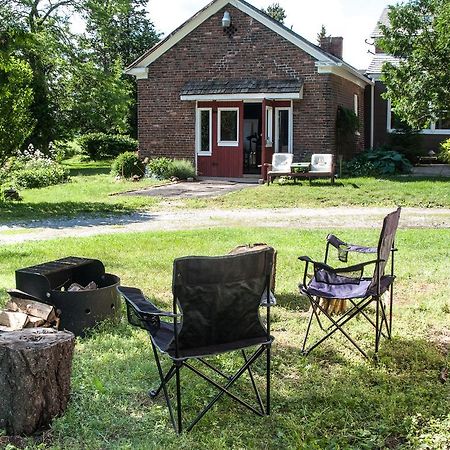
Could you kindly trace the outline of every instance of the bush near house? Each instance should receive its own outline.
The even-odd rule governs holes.
[[[119,155],[113,162],[111,168],[111,173],[116,176],[121,176],[125,178],[130,178],[136,175],[142,177],[145,173],[145,165],[138,157],[134,152],[126,152]]]
[[[90,133],[79,137],[79,143],[83,152],[88,155],[91,159],[96,160],[109,158],[118,156],[120,154],[128,151],[132,152],[137,150],[138,142],[130,136],[114,134],[96,133]]]
[[[405,156],[398,152],[397,152],[384,147],[376,149],[366,150],[358,155],[347,163],[346,164],[344,170],[346,175],[355,177],[362,176],[377,176],[392,175],[410,173],[412,168],[411,164]]]
[[[160,180],[175,177],[179,179],[185,179],[195,177],[195,169],[192,163],[187,160],[175,160],[164,157],[159,158],[155,158],[149,161],[147,165],[147,172],[149,176]]]
[[[442,143],[441,146],[441,150],[438,156],[440,161],[450,164],[450,139],[448,139]]]
[[[69,171],[49,156],[45,155],[37,149],[30,145],[27,150],[18,154],[18,156],[12,157],[7,160],[0,169],[0,184],[4,187],[12,186],[16,188],[40,188],[66,182],[69,180]]]

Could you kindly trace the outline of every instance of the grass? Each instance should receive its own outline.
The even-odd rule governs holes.
[[[71,159],[64,164],[71,172],[71,182],[39,189],[24,189],[20,193],[24,201],[0,203],[0,223],[7,223],[13,221],[21,221],[62,217],[67,218],[82,216],[109,216],[115,214],[124,214],[131,213],[137,210],[149,208],[158,203],[159,200],[146,196],[117,196],[113,194],[139,189],[162,183],[147,179],[142,180],[138,183],[126,180],[115,181],[114,177],[110,175],[110,161],[80,162],[76,159]]]
[[[316,180],[310,186],[308,182],[296,183],[289,181],[284,184],[276,182],[271,186],[263,185],[255,189],[246,189],[213,199],[201,200],[190,200],[187,204],[192,207],[248,208],[317,207],[358,206],[382,206],[386,207],[399,205],[411,207],[440,208],[450,208],[450,178],[424,178],[400,176],[384,179],[370,178],[345,178],[341,180],[337,180],[335,185],[331,185],[328,180]]]
[[[450,180],[443,178],[427,178],[393,177],[388,179],[362,178],[351,178],[340,180],[333,186],[326,180],[317,180],[311,185],[307,182],[295,184],[291,182],[284,184],[275,183],[269,187],[265,185],[227,194],[219,197],[207,199],[177,199],[176,208],[256,208],[359,206],[396,206],[450,208]],[[131,190],[141,189],[161,182],[145,179],[138,183],[124,180],[117,181],[109,174],[111,161],[82,162],[77,156],[63,163],[71,171],[71,182],[40,189],[27,189],[20,191],[24,201],[0,203],[0,224],[5,223],[62,217],[69,218],[80,216],[106,216],[132,213],[138,211],[151,209],[160,206],[161,197],[113,195]]]
[[[103,325],[88,338],[78,339],[73,364],[72,397],[65,415],[54,421],[52,428],[39,445],[30,438],[23,443],[31,448],[72,449],[240,449],[245,448],[272,449],[375,449],[388,448],[415,449],[420,448],[445,449],[450,439],[449,386],[438,382],[439,371],[449,365],[448,349],[445,345],[445,333],[449,333],[450,312],[448,268],[450,264],[450,230],[399,230],[397,243],[399,248],[393,341],[382,340],[378,366],[365,361],[340,338],[331,339],[305,359],[299,351],[306,326],[306,303],[298,294],[297,285],[303,268],[296,258],[301,253],[318,259],[323,255],[325,231],[265,229],[216,229],[212,230],[111,235],[77,239],[55,240],[0,248],[0,303],[6,301],[5,288],[14,286],[14,269],[71,254],[102,259],[109,271],[120,276],[123,284],[139,286],[152,296],[161,307],[169,308],[172,262],[175,257],[191,254],[221,254],[244,242],[268,242],[278,250],[277,285],[278,306],[272,310],[274,331],[272,416],[260,419],[225,398],[211,410],[191,433],[176,437],[169,425],[168,414],[161,399],[150,401],[145,392],[157,382],[157,372],[151,356],[147,334],[124,323],[118,326]],[[193,414],[201,404],[200,398],[214,391],[193,377],[183,378],[184,405],[188,414]],[[377,241],[376,230],[340,230],[338,234],[352,241],[370,245]],[[372,345],[374,335],[362,321],[355,321],[348,329],[366,348]],[[219,358],[222,368],[231,369],[240,362],[237,354]]]

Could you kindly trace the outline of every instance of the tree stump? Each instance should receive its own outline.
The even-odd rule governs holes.
[[[0,428],[6,429],[7,433],[12,435],[31,434],[40,429],[48,426],[53,418],[64,413],[69,397],[72,358],[75,341],[73,332],[59,331],[49,328],[33,328],[20,331],[0,333]]]

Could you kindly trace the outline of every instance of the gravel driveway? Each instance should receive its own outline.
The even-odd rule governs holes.
[[[283,209],[262,209],[208,210],[204,209],[186,210],[173,210],[137,213],[129,215],[100,218],[57,219],[11,224],[0,226],[0,244],[17,244],[22,242],[67,237],[81,237],[105,234],[135,232],[196,229],[216,227],[266,227],[289,228],[318,228],[330,230],[341,228],[380,228],[383,217],[394,208],[322,208],[316,209],[287,208]],[[450,209],[437,209],[403,208],[400,223],[400,228],[450,228]]]

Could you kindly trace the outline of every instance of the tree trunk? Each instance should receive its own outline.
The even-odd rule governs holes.
[[[0,333],[0,428],[4,428],[8,434],[14,435],[25,434],[31,434],[40,429],[48,426],[53,418],[64,413],[69,397],[72,356],[75,342],[73,333],[46,328],[35,328],[12,332]]]

